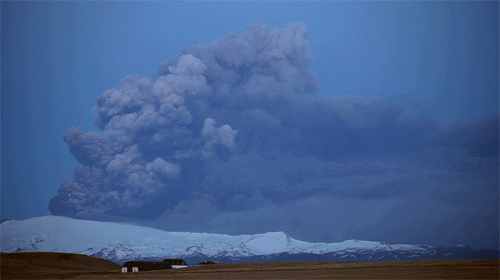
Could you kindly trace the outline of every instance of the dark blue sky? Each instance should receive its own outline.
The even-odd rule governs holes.
[[[22,219],[50,214],[49,201],[55,214],[95,219],[132,221],[169,230],[218,232],[236,234],[283,230],[298,240],[334,242],[352,238],[405,243],[426,243],[434,245],[469,244],[478,247],[498,246],[498,182],[499,2],[334,2],[1,2],[2,55],[1,60],[1,218]],[[178,99],[162,96],[168,92],[182,96]],[[133,78],[120,82],[130,74],[150,79]],[[104,91],[115,88],[115,95]]]

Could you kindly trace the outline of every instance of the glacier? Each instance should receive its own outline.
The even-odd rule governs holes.
[[[91,221],[52,215],[21,220],[9,220],[0,224],[2,252],[62,252],[83,254],[102,258],[119,263],[123,263],[129,260],[174,258],[197,259],[213,258],[226,261],[249,260],[264,256],[266,260],[271,260],[271,256],[308,255],[334,255],[341,259],[346,257],[353,259],[361,252],[367,253],[382,252],[391,256],[396,259],[403,254],[417,256],[426,255],[431,257],[433,247],[425,245],[395,244],[389,244],[373,241],[350,240],[334,243],[315,243],[302,241],[294,239],[283,232],[270,232],[261,234],[241,235],[236,236],[224,234],[178,232],[170,232],[158,229],[122,223]]]

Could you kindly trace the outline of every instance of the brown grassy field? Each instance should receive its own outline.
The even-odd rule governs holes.
[[[84,275],[91,278],[94,274],[101,275],[104,273],[115,273],[121,271],[121,266],[112,262],[102,259],[95,258],[84,255],[64,253],[44,252],[42,253],[34,252],[28,253],[0,253],[0,279],[59,279],[68,278],[80,275]]]
[[[20,261],[1,253],[2,279],[158,279],[499,279],[499,260],[436,260],[414,261],[372,262],[303,262],[220,264],[161,271],[153,271],[134,273],[119,273],[120,266],[101,259],[97,259],[85,256],[74,255],[65,262],[55,256],[41,260],[39,255],[36,261]],[[24,253],[28,254],[43,254],[41,253]]]

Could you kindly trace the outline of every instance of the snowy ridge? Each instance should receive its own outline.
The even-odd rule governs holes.
[[[169,232],[152,228],[126,224],[80,220],[57,216],[45,216],[18,221],[12,220],[0,224],[1,234],[1,252],[32,252],[41,251],[48,252],[55,251],[59,252],[78,253],[99,257],[114,261],[121,261],[139,258],[148,258],[163,257],[177,258],[198,256],[231,257],[236,258],[240,257],[259,256],[285,253],[294,254],[306,253],[311,254],[323,254],[332,252],[373,250],[380,251],[406,250],[411,251],[427,251],[425,246],[404,244],[392,245],[371,241],[349,240],[337,243],[313,243],[296,240],[282,232],[272,232],[261,234],[232,236],[224,234]]]

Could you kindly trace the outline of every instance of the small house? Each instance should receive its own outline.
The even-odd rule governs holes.
[[[189,266],[181,259],[164,259],[162,262],[168,263],[173,268],[184,268]]]
[[[169,263],[163,262],[141,261],[129,261],[124,264],[122,268],[122,272],[137,272],[144,271],[157,270],[161,270],[172,269],[172,267]]]
[[[213,264],[217,264],[215,262],[209,261],[206,261],[199,263],[194,266],[199,266]]]

